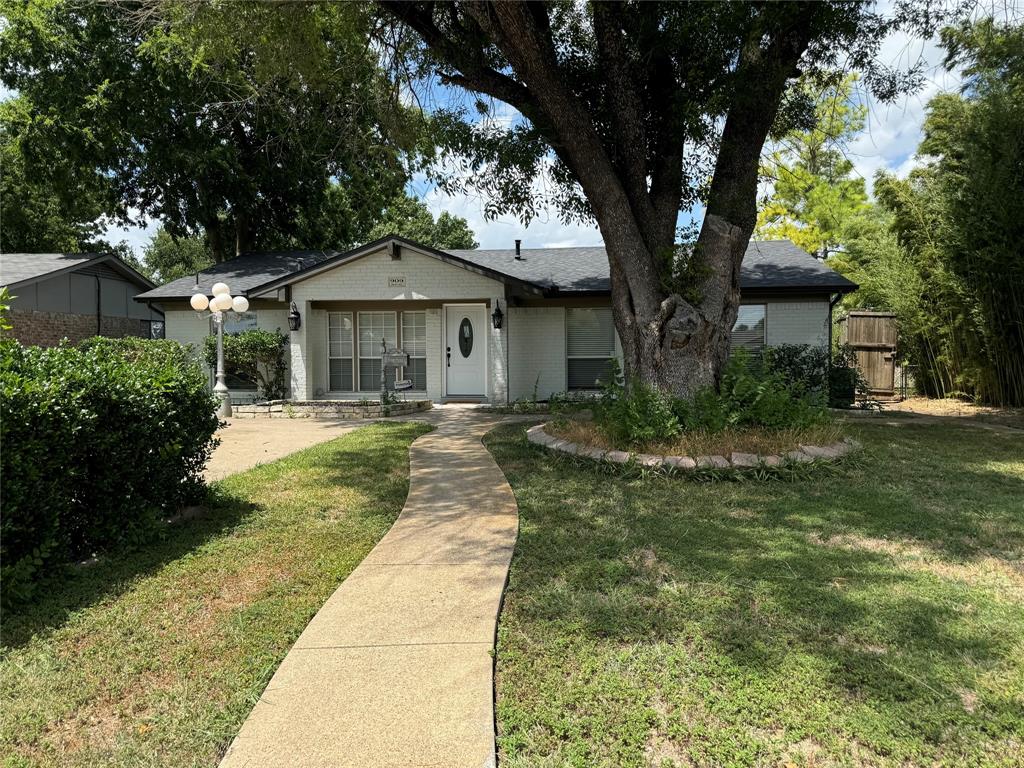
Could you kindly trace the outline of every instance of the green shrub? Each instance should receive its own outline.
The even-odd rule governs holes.
[[[826,347],[806,345],[779,345],[766,349],[764,359],[768,370],[782,375],[784,380],[796,393],[826,395],[828,404],[833,407],[847,407],[854,401],[858,391],[866,391],[866,384],[856,365],[855,356],[850,345],[840,345],[831,353]]]
[[[252,329],[241,332],[224,335],[225,371],[257,383],[260,396],[268,400],[283,399],[286,393],[284,345],[288,338],[279,331],[269,331],[258,329]],[[204,352],[207,363],[213,368],[216,364],[216,336],[208,336],[205,340]]]
[[[858,368],[854,351],[849,345],[844,344],[838,346],[834,352],[829,370],[829,406],[839,408],[847,408],[854,402],[858,393],[866,396],[868,392],[868,383]]]
[[[657,389],[642,383],[636,383],[627,389],[623,384],[617,361],[612,360],[612,377],[604,387],[595,409],[595,419],[616,445],[632,446],[671,439],[681,432],[680,424],[673,412],[672,399]]]
[[[764,359],[767,370],[781,375],[783,379],[796,393],[823,393],[827,391],[829,374],[830,360],[829,350],[825,347],[806,344],[784,344],[766,348],[764,352]]]
[[[49,349],[23,347],[11,340],[0,341],[0,423],[3,447],[0,457],[4,516],[0,522],[0,574],[5,602],[29,595],[40,575],[60,563],[83,558],[118,545],[142,543],[157,534],[165,515],[197,499],[202,487],[202,470],[214,445],[213,435],[218,425],[214,400],[206,388],[206,377],[188,350],[175,342],[134,339],[92,339],[77,347],[68,345]]]
[[[733,354],[724,369],[719,390],[703,389],[690,399],[674,398],[641,382],[627,388],[618,380],[604,389],[594,418],[615,445],[638,446],[671,440],[685,431],[717,432],[729,428],[751,428],[782,429],[803,428],[827,422],[829,418],[823,391],[807,391],[802,384],[790,384],[783,373],[773,370],[766,359],[754,358],[740,349]]]

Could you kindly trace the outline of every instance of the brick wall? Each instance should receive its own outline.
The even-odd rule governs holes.
[[[14,329],[7,333],[24,345],[47,346],[57,346],[64,338],[75,343],[97,335],[97,319],[95,315],[29,310],[12,309],[8,316]],[[138,336],[143,334],[141,320],[133,318],[101,316],[101,335],[113,337]]]

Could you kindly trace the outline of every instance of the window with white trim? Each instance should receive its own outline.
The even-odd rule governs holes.
[[[731,334],[731,349],[743,348],[754,354],[760,353],[766,342],[766,304],[745,304],[740,306]]]
[[[615,357],[615,332],[611,309],[606,307],[589,308],[567,308],[567,385],[569,390],[598,389],[611,378],[611,359]]]
[[[397,346],[396,312],[388,311],[378,312],[358,312],[358,367],[359,391],[370,392],[377,392],[381,391],[382,358],[382,340],[390,350]]]
[[[353,357],[353,316],[351,312],[329,312],[328,317],[328,355],[329,391],[336,392],[353,391],[354,362]]]
[[[422,311],[402,312],[402,325],[401,334],[403,351],[409,355],[409,365],[404,368],[403,377],[412,380],[412,389],[418,391],[426,391],[426,313]]]

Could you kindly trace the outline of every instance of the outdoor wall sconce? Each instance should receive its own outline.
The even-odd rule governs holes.
[[[290,331],[298,331],[301,326],[301,317],[295,302],[291,302],[290,306],[290,310],[288,314],[288,324]]]
[[[504,315],[500,307],[500,305],[496,300],[496,306],[491,316],[493,328],[499,330],[502,328],[503,320]]]

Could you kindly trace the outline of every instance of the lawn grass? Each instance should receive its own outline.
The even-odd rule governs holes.
[[[632,473],[553,453],[525,442],[523,426],[502,427],[487,438],[519,501],[521,529],[499,626],[496,671],[498,739],[503,766],[1022,766],[1024,758],[1024,438],[975,428],[908,421],[899,425],[852,424],[848,432],[865,445],[863,452],[820,475],[797,480],[704,482]]]
[[[224,479],[214,487],[208,515],[172,525],[158,545],[82,568],[49,589],[29,607],[3,616],[3,655],[0,664],[0,747],[5,766],[215,766],[288,649],[319,607],[390,527],[408,495],[408,443],[429,429],[422,424],[398,423],[369,426],[268,465]]]

